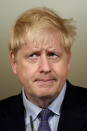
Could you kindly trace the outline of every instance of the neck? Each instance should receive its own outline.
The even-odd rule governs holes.
[[[46,96],[38,98],[33,96],[30,96],[26,98],[30,99],[28,100],[30,101],[34,104],[40,107],[41,108],[47,108],[52,102],[56,97],[57,96],[53,97],[52,96],[46,97]]]

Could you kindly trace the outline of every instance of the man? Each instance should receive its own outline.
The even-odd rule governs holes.
[[[71,50],[72,44],[75,34],[75,27],[70,24],[71,20],[64,19],[59,16],[51,10],[47,8],[35,8],[24,12],[17,20],[14,26],[11,31],[10,41],[9,43],[10,61],[12,68],[14,74],[17,75],[19,82],[23,85],[22,93],[16,96],[14,96],[0,102],[0,131],[32,131],[30,130],[38,131],[87,131],[86,123],[87,121],[86,117],[87,115],[87,101],[86,103],[87,95],[87,89],[82,88],[71,85],[67,80],[67,77],[70,70],[71,60]]]

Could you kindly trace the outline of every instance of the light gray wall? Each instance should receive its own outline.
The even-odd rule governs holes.
[[[70,73],[69,78],[72,82],[72,83],[86,87],[87,87],[87,0],[0,0],[0,99],[13,95],[17,93],[21,90],[21,86],[18,82],[17,79],[12,73],[9,62],[8,43],[8,38],[9,31],[14,21],[19,15],[21,13],[27,9],[38,6],[46,6],[51,8],[57,11],[61,16],[69,18],[72,17],[75,19],[75,23],[77,27],[77,31],[78,35],[73,47],[72,50],[73,55],[72,56],[72,68]]]

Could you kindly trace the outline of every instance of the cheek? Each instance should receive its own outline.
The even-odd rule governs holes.
[[[53,67],[54,72],[55,72],[58,77],[66,77],[68,73],[68,64],[65,62],[66,63],[62,62],[61,63],[55,64]]]
[[[34,64],[29,64],[28,66],[24,67],[24,72],[26,76],[27,74],[27,77],[31,79],[31,78],[35,76],[38,69],[38,65]]]
[[[32,65],[28,64],[26,65],[22,65],[17,67],[16,69],[17,73],[17,78],[18,76],[19,82],[20,80],[22,84],[24,80],[24,82],[31,80],[35,75],[37,70],[37,66],[36,65]]]

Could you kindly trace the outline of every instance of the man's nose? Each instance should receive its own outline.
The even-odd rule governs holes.
[[[47,73],[51,72],[51,69],[49,61],[46,55],[42,55],[44,56],[41,56],[39,69],[41,73],[42,72]]]

